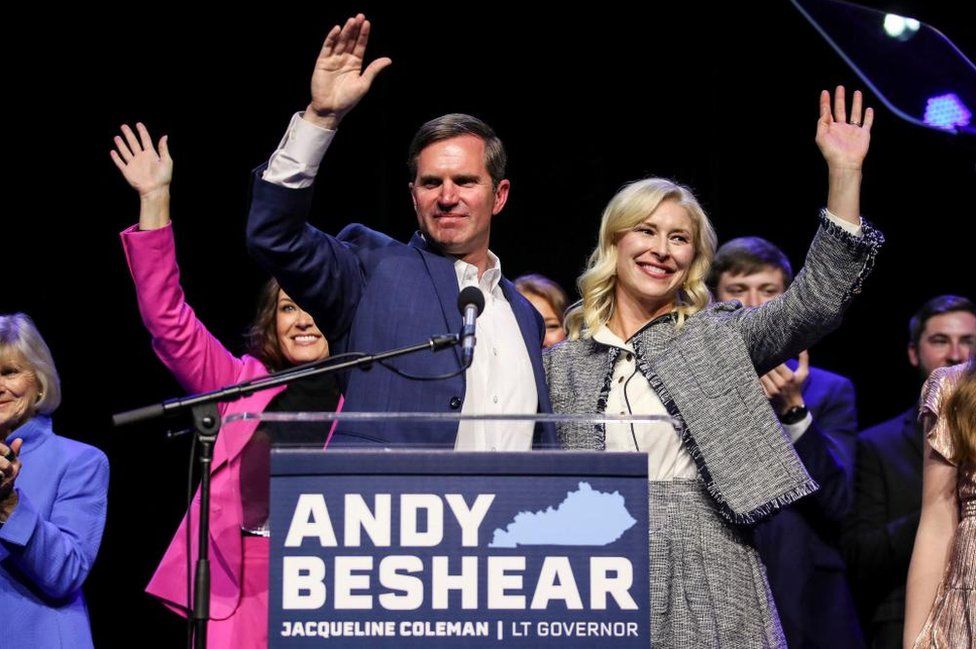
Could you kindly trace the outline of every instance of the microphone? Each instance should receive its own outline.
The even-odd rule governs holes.
[[[458,297],[458,306],[463,318],[463,324],[461,332],[462,356],[462,363],[465,368],[470,367],[473,360],[474,350],[476,342],[475,329],[476,319],[484,309],[485,301],[482,291],[474,286],[468,286],[461,291]]]

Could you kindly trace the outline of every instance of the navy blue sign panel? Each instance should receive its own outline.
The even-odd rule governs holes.
[[[640,454],[556,452],[506,453],[458,453],[451,451],[314,451],[276,450],[272,457],[269,645],[272,649],[311,646],[390,648],[483,647],[584,649],[596,646],[645,649],[649,646],[648,503],[646,455]]]

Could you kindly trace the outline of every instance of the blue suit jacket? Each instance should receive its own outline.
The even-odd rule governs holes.
[[[810,474],[820,485],[819,492],[786,508],[756,528],[756,545],[766,566],[771,588],[790,649],[821,647],[832,649],[863,647],[856,609],[848,586],[844,563],[839,546],[840,526],[852,503],[853,448],[857,427],[854,386],[847,378],[811,366],[809,377],[803,388],[803,398],[811,413],[813,422],[796,443],[794,447]]]
[[[256,170],[246,238],[250,252],[265,269],[278,279],[285,292],[310,313],[329,340],[333,354],[348,352],[379,352],[420,343],[435,335],[460,331],[462,320],[456,303],[459,291],[453,259],[432,249],[418,233],[406,245],[360,224],[351,224],[334,237],[306,224],[313,189],[290,189],[262,180],[263,167]],[[404,378],[381,366],[365,371],[353,370],[340,377],[347,412],[459,412],[465,395],[464,373],[445,380],[419,381]],[[339,425],[331,444],[415,444],[454,447],[457,423],[442,424],[419,424]],[[501,289],[512,308],[531,360],[538,396],[538,412],[552,412],[540,356],[544,331],[543,319],[508,279],[501,279]],[[412,375],[435,376],[457,372],[461,367],[460,353],[456,348],[432,353],[426,351],[392,360],[388,363]],[[555,430],[551,424],[536,427],[535,445],[555,445]]]
[[[862,432],[858,437],[854,505],[845,526],[844,549],[862,616],[865,632],[871,647],[896,649],[901,646],[905,605],[905,584],[920,515],[922,493],[923,429],[919,421],[917,408],[913,406],[902,414]]]
[[[0,648],[30,648],[42,649],[68,647],[83,649],[93,647],[82,587],[96,557],[105,523],[109,472],[107,457],[99,449],[53,434],[49,417],[36,416],[11,433],[9,440],[24,439],[20,455],[23,467],[15,485],[20,499],[8,520],[0,528],[0,608],[9,622],[0,634]]]

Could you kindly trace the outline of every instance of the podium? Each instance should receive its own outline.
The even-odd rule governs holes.
[[[396,648],[443,647],[649,647],[648,500],[646,453],[544,450],[487,452],[463,452],[420,445],[389,447],[380,443],[329,445],[309,441],[316,426],[324,440],[335,425],[353,424],[360,429],[371,422],[395,420],[414,427],[456,425],[461,421],[476,421],[484,433],[549,420],[565,425],[602,427],[606,434],[622,434],[632,426],[657,426],[662,434],[674,434],[666,417],[496,416],[341,413],[265,413],[226,420],[222,435],[233,431],[234,421],[260,419],[276,442],[271,454],[270,525],[269,648],[312,646]]]

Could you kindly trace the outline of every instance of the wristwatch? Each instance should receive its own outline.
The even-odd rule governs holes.
[[[796,424],[805,419],[809,412],[808,408],[804,405],[799,405],[791,408],[778,417],[783,425],[788,425]]]

